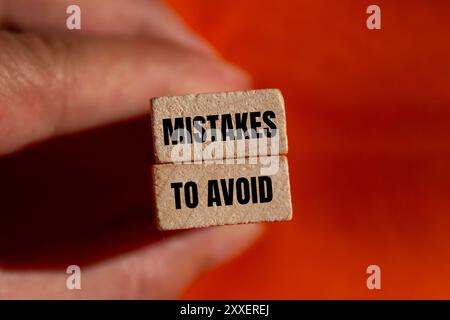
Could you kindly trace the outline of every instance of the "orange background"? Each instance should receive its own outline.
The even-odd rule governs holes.
[[[265,237],[239,258],[203,277],[184,294],[185,298],[450,298],[450,1],[376,1],[382,12],[382,31],[366,29],[366,8],[373,2],[361,1],[291,1],[169,0],[171,4],[193,28],[213,44],[224,57],[249,71],[254,78],[256,88],[279,87],[285,96],[288,119],[290,173],[294,211],[293,222],[268,224]],[[382,273],[382,291],[369,291],[366,287],[366,267],[372,264],[380,265]]]

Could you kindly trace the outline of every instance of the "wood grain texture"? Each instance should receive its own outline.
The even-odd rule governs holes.
[[[292,209],[287,158],[283,156],[274,156],[270,159],[277,160],[279,164],[278,171],[271,175],[262,175],[260,169],[268,165],[259,163],[253,165],[247,162],[254,158],[246,159],[246,164],[157,164],[152,167],[158,226],[161,230],[171,230],[204,227],[218,225],[272,221],[290,220],[292,216]],[[198,204],[190,209],[187,205],[184,188],[189,182],[195,184],[198,191]],[[180,191],[180,208],[177,210],[176,189]],[[238,190],[245,190],[246,181],[248,181],[248,196]],[[178,189],[173,187],[173,183],[182,183],[183,187]],[[231,201],[227,205],[224,194],[232,195],[227,200]],[[189,191],[190,205],[194,198]],[[267,185],[271,185],[272,197],[268,196],[270,187]],[[212,195],[218,196],[213,199],[217,200],[211,203]],[[244,202],[248,198],[248,203]]]
[[[258,150],[253,153],[248,151],[248,145],[263,140],[258,138],[242,139],[236,136],[227,142],[236,142],[244,139],[246,146],[245,154],[239,155],[236,148],[229,158],[265,155],[287,154],[286,117],[283,97],[279,89],[267,89],[263,90],[253,90],[234,92],[206,93],[177,96],[168,96],[151,99],[151,119],[155,158],[156,163],[166,163],[175,162],[171,156],[174,145],[163,135],[167,128],[162,123],[169,120],[172,129],[176,128],[175,118],[182,118],[184,129],[190,124],[195,117],[203,117],[206,121],[200,125],[206,130],[211,129],[211,122],[205,119],[209,116],[218,116],[215,127],[220,131],[222,127],[224,115],[231,117],[232,124],[238,127],[236,117],[239,117],[239,121],[244,121],[248,129],[259,128],[255,130],[272,130],[268,126],[272,125],[276,127],[276,135],[267,138],[269,146],[266,154]],[[280,147],[274,148],[271,144],[276,140]],[[208,141],[199,141],[203,145],[207,145]],[[202,159],[209,159],[214,158],[207,155]],[[193,154],[189,159],[194,159]]]

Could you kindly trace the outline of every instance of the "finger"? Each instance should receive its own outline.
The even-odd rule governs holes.
[[[139,35],[169,39],[177,43],[205,51],[213,51],[199,37],[189,30],[181,21],[165,4],[158,0],[68,0],[0,0],[0,12],[3,12],[0,19],[0,26],[9,27],[13,29],[43,32],[68,32],[66,25],[66,20],[69,16],[66,12],[68,5],[78,5],[81,10],[81,34],[111,35],[120,36],[139,36]]]
[[[261,234],[262,230],[260,225],[240,225],[234,226],[218,227],[187,232],[166,239],[156,245],[115,258],[92,267],[81,267],[81,290],[68,290],[66,286],[66,277],[65,270],[48,272],[16,272],[6,271],[0,272],[0,299],[59,299],[63,298],[104,299],[124,298],[129,299],[164,299],[177,297],[193,280],[204,272],[234,257],[250,246]]]
[[[169,42],[107,39],[103,38],[69,37],[62,38],[0,32],[0,105],[0,155],[16,150],[28,144],[54,136],[135,116],[148,112],[150,98],[154,96],[197,92],[241,89],[248,86],[248,77],[235,68],[209,55],[201,55],[197,52]]]

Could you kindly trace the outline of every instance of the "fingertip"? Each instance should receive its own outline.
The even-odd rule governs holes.
[[[174,90],[178,94],[184,94],[208,92],[235,91],[250,89],[252,83],[251,76],[244,70],[222,59],[209,55],[201,55],[192,52],[184,56],[184,66],[183,70],[178,69],[176,75],[180,81],[176,82]]]
[[[213,227],[210,230],[210,237],[208,240],[210,243],[210,254],[207,264],[207,268],[210,268],[228,261],[238,256],[248,249],[261,237],[264,232],[264,227],[260,224],[243,224],[239,225]]]
[[[252,79],[250,73],[239,67],[228,62],[222,62],[224,66],[223,79],[228,82],[228,84],[232,90],[244,90],[249,89],[252,85]]]

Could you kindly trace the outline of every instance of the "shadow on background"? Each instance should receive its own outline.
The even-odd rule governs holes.
[[[88,263],[156,241],[163,235],[155,229],[152,211],[152,200],[150,167],[153,155],[149,125],[149,119],[145,117],[69,136],[63,137],[37,145],[16,154],[0,158],[0,184],[1,204],[0,245],[0,266],[8,268],[46,268]],[[165,232],[164,236],[172,234]]]

